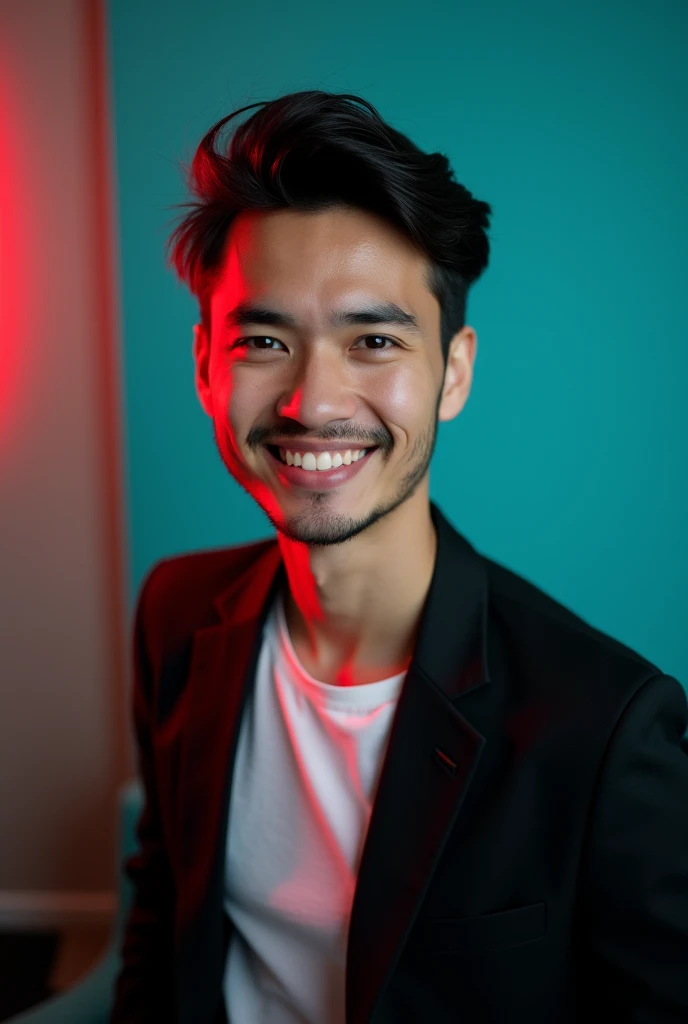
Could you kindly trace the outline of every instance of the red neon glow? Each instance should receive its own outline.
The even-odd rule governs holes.
[[[39,233],[33,222],[28,176],[29,164],[23,139],[29,129],[23,128],[19,99],[21,92],[18,82],[10,74],[11,65],[0,51],[0,458],[11,449],[12,434],[21,413],[24,382],[30,380],[29,361],[35,354],[35,347],[31,343],[34,319],[32,305],[36,300],[32,293],[30,277],[31,246],[40,245]]]

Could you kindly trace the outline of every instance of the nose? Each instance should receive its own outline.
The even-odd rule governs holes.
[[[334,353],[325,354],[321,351],[310,353],[298,369],[294,369],[294,376],[287,391],[282,394],[277,404],[278,415],[295,419],[312,431],[335,420],[348,420],[355,416],[357,405],[349,373]]]

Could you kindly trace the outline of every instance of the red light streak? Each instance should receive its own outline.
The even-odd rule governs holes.
[[[34,324],[33,305],[37,300],[31,285],[31,247],[41,245],[40,228],[34,223],[29,184],[30,167],[22,137],[29,129],[23,127],[19,99],[21,92],[16,71],[13,76],[11,63],[0,52],[0,457],[4,457],[11,449],[12,434],[22,410],[22,392],[29,379],[29,358],[35,356],[36,347],[32,329]]]

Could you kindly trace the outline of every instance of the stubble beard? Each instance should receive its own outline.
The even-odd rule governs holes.
[[[303,511],[278,520],[274,514],[245,483],[233,473],[223,452],[215,421],[212,421],[215,443],[222,462],[237,482],[261,508],[276,531],[290,540],[314,547],[341,544],[363,532],[411,498],[428,473],[437,438],[438,419],[437,415],[441,394],[435,405],[434,417],[424,431],[416,437],[408,456],[409,468],[400,479],[395,495],[387,501],[374,506],[367,514],[358,518],[332,512],[328,507],[335,490],[307,492],[308,507]],[[385,462],[392,453],[381,448],[377,450]]]

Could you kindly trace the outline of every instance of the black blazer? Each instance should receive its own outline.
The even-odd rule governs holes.
[[[682,684],[630,649],[596,630],[526,580],[482,555],[430,504],[439,539],[436,561],[412,660],[399,701],[362,857],[351,919],[346,976],[346,1024],[562,1024],[603,1020],[609,1024],[686,1024],[688,1020],[688,717],[688,704]],[[135,678],[133,708],[145,802],[138,828],[140,852],[127,863],[136,892],[124,939],[112,1021],[201,1024],[226,1020],[221,985],[231,925],[223,910],[225,848],[231,778],[242,708],[253,679],[268,605],[285,577],[277,538],[170,558],[150,570],[139,592],[133,631]]]

